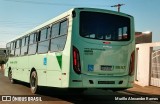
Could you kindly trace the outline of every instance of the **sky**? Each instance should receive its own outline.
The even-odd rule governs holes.
[[[76,7],[86,7],[97,8],[106,9],[110,10],[117,11],[117,8],[110,7],[113,5],[118,4],[125,4],[125,5],[121,7],[121,12],[129,14],[133,16],[135,20],[135,31],[139,31],[142,32],[147,31],[151,31],[152,33],[152,42],[156,42],[160,41],[160,0],[0,0],[0,47],[5,47],[5,44],[10,40],[33,28],[38,25],[42,24],[42,23],[47,21],[52,18],[53,18],[70,9]]]

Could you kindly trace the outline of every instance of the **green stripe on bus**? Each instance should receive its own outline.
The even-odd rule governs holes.
[[[62,54],[56,53],[56,57],[59,65],[61,69],[62,67]]]

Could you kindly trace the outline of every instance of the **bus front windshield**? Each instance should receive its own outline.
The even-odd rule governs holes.
[[[120,16],[118,15],[103,13],[95,12],[91,12],[83,11],[81,12],[80,13],[80,36],[84,37],[85,38],[100,40],[115,41],[129,41],[131,36],[130,35],[130,19],[127,17]]]

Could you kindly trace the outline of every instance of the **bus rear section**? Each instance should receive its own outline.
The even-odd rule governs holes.
[[[110,13],[103,11],[104,12],[87,11],[83,10],[76,13],[80,16],[73,19],[79,19],[80,23],[73,23],[73,27],[75,25],[79,26],[79,30],[75,31],[73,30],[74,35],[72,39],[73,44],[72,45],[72,52],[71,69],[72,67],[70,78],[70,87],[89,88],[129,88],[133,86],[133,78],[135,59],[134,61],[135,53],[135,43],[134,36],[133,19],[131,16],[119,14]]]

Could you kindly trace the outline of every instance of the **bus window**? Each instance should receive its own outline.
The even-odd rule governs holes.
[[[23,38],[22,41],[21,51],[21,55],[26,55],[27,54],[28,44],[28,36],[27,36]]]
[[[11,57],[15,55],[14,51],[15,47],[15,42],[12,42],[11,45],[11,50],[10,55]]]
[[[30,34],[30,39],[29,44],[33,44],[34,40],[34,34],[32,34],[31,36]]]
[[[41,30],[39,36],[39,40],[40,40],[38,44],[38,53],[47,53],[49,48],[49,40],[46,40],[50,37],[48,35],[50,34],[47,32],[50,32],[50,28],[48,27],[49,28],[45,28]]]
[[[67,23],[68,23],[67,20],[62,22],[61,21],[60,28],[60,35],[66,35],[67,33],[68,28]]]
[[[16,41],[16,45],[15,52],[15,56],[19,56],[20,54],[20,44],[21,40],[20,39]]]
[[[49,39],[51,34],[51,29],[52,28],[48,27],[47,32],[47,39]]]
[[[67,37],[67,35],[65,35],[60,37],[52,39],[51,40],[51,49],[50,47],[51,51],[62,51],[64,49]]]
[[[26,39],[25,45],[28,45],[29,41],[29,36],[27,36]]]
[[[17,40],[16,43],[16,48],[19,48],[20,46],[20,40]]]
[[[123,28],[119,28],[119,32],[117,33],[119,34],[118,39],[120,40],[124,40],[128,38],[127,27],[121,27]]]
[[[26,40],[25,36],[23,39],[22,37],[22,41],[21,44],[22,42],[21,47],[21,55],[24,55],[24,48]]]
[[[35,54],[37,49],[37,43],[36,43],[38,39],[37,38],[37,34],[35,33],[31,35],[30,36],[30,42],[28,43],[30,43],[28,51],[28,54],[32,55],[30,54]]]
[[[25,37],[23,38],[21,43],[23,44],[21,45],[22,47],[25,46],[25,41],[26,43],[25,39],[27,39]]]
[[[28,54],[32,55],[30,54],[35,54],[36,53],[37,45],[37,44],[31,44],[33,45],[29,45],[29,46]]]
[[[47,53],[49,48],[49,40],[45,40],[47,41],[39,42],[38,45],[38,53]]]
[[[40,36],[39,34],[40,38],[40,41],[43,41],[47,39],[47,28],[44,29],[43,28],[40,32]]]
[[[129,41],[130,39],[130,19],[127,17],[120,16],[112,14],[103,13],[93,12],[89,12],[83,11],[81,12],[80,13],[80,36],[91,39],[101,40],[116,41]],[[90,18],[91,17],[93,18]]]
[[[8,57],[11,51],[9,50],[11,50],[11,46],[10,45],[12,44],[8,43],[7,42],[6,49],[6,54]]]
[[[52,27],[51,30],[52,28],[51,33],[51,37],[57,37],[59,34],[59,23],[55,24],[54,23]]]

